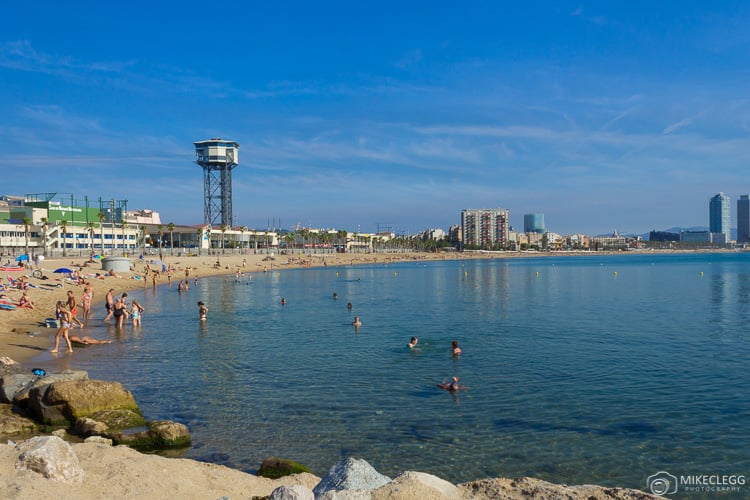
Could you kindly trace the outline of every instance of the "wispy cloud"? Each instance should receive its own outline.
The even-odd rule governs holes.
[[[672,124],[663,129],[662,134],[665,135],[670,134],[680,129],[688,126],[692,124],[699,118],[705,114],[705,110],[694,115],[687,117]]]

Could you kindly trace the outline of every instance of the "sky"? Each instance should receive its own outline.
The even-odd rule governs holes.
[[[733,216],[738,195],[750,192],[750,2],[636,1],[377,1],[179,2],[66,2],[42,1],[4,4],[0,37],[0,194],[61,193],[78,198],[128,200],[128,208],[160,211],[163,223],[198,224],[203,223],[203,177],[192,142],[217,137],[239,142],[239,166],[232,172],[234,224],[256,228],[301,226],[371,232],[386,228],[405,234],[459,224],[462,208],[508,208],[514,228],[522,229],[524,213],[544,213],[547,229],[562,234],[640,233],[678,226],[708,226],[708,198],[721,191],[732,197]]]

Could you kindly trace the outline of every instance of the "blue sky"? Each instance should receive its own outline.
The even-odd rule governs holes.
[[[4,4],[0,48],[0,161],[2,194],[55,192],[128,200],[129,207],[160,210],[164,222],[201,224],[203,216],[202,170],[194,163],[193,141],[219,137],[240,142],[240,165],[233,171],[235,223],[263,229],[271,218],[288,228],[297,224],[367,231],[386,225],[408,233],[460,223],[461,208],[509,208],[513,226],[522,228],[523,213],[544,212],[548,229],[561,233],[642,232],[674,226],[708,225],[708,198],[721,190],[735,199],[750,191],[750,2],[448,2],[223,2],[212,8],[208,2],[70,2],[39,1]]]

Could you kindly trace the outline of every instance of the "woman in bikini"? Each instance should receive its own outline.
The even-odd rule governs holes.
[[[83,307],[83,322],[86,323],[89,318],[91,310],[91,304],[93,297],[93,287],[89,284],[87,284],[84,289],[82,297]]]
[[[57,353],[59,348],[60,337],[63,335],[68,346],[68,351],[73,353],[72,345],[69,336],[69,332],[72,319],[71,313],[65,307],[66,304],[59,300],[56,305],[56,315],[61,325],[55,336],[55,344],[54,349],[50,352]]]
[[[66,305],[69,307],[71,315],[71,329],[73,326],[73,322],[78,323],[79,327],[83,328],[83,324],[77,317],[78,308],[77,307],[77,303],[73,291],[68,291],[67,294],[68,299]]]

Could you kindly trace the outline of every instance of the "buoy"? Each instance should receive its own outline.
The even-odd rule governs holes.
[[[397,272],[394,272],[394,276],[397,276]]]
[[[538,277],[539,276],[539,272],[536,272],[536,276]]]
[[[704,274],[704,273],[702,270],[700,273],[700,276],[703,276]]]
[[[464,273],[464,276],[467,276],[468,274],[468,273],[466,270]]]
[[[615,276],[617,276],[617,272],[615,272],[617,271],[613,272],[613,276],[617,277]]]
[[[339,272],[336,272],[336,276],[339,276]]]

